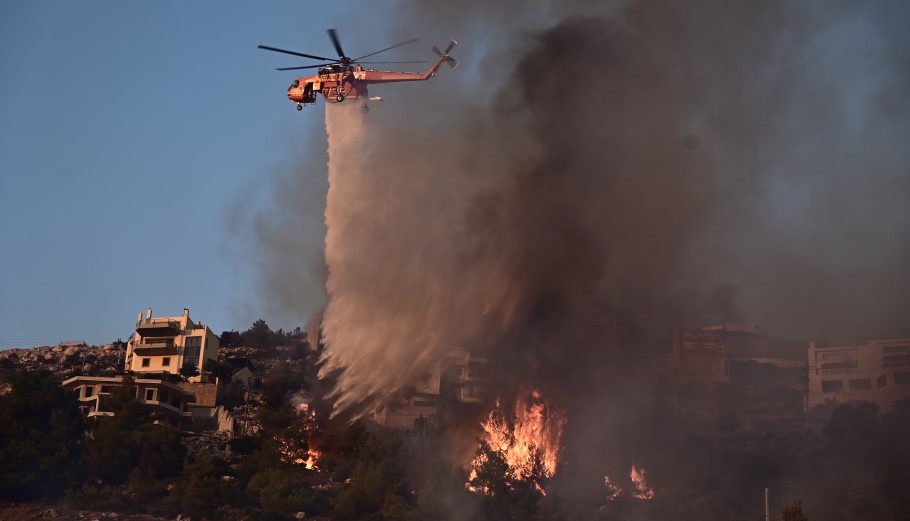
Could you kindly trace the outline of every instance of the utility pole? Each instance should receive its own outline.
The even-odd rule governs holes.
[[[764,490],[765,513],[765,521],[770,521],[769,508],[769,489],[766,487]]]

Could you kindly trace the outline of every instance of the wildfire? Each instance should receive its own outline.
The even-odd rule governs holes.
[[[613,501],[618,498],[621,493],[623,489],[617,485],[612,483],[608,475],[604,475],[604,483],[607,490],[607,494],[606,499],[609,501]]]
[[[541,477],[551,478],[555,473],[558,461],[562,432],[566,420],[560,411],[541,397],[540,393],[536,390],[529,393],[520,393],[515,406],[515,414],[511,421],[506,418],[499,401],[482,425],[483,429],[482,440],[497,455],[507,464],[506,476],[513,479],[526,480]],[[490,460],[485,452],[479,452],[472,462],[472,470],[466,487],[471,491],[489,494],[489,490],[471,485],[478,477],[478,470]],[[547,493],[535,480],[535,486],[542,494]]]
[[[308,450],[308,457],[303,463],[307,470],[318,470],[317,462],[320,456],[320,452],[313,449]]]
[[[645,474],[645,469],[638,467],[633,463],[630,473],[630,477],[632,481],[634,490],[633,495],[634,498],[644,500],[649,500],[654,498],[655,494],[652,488],[647,485]]]
[[[302,440],[310,439],[310,435],[316,428],[316,412],[310,408],[309,404],[296,397],[291,401],[296,403],[297,415],[302,421],[292,433],[286,437],[279,438],[279,450],[282,455],[281,460],[296,465],[302,465],[309,470],[319,470],[318,463],[320,452],[309,446],[304,450]]]

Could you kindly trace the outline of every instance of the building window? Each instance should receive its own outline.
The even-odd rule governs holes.
[[[166,367],[170,366],[171,357],[164,357],[162,360],[162,366]]]
[[[882,375],[877,378],[877,386],[879,389],[885,387],[887,384],[887,375]]]
[[[112,390],[112,386],[108,385],[102,385],[101,388],[100,392],[103,393],[109,394]]]
[[[184,352],[183,365],[190,365],[198,368],[199,363],[202,339],[200,336],[190,336],[184,338]]]
[[[894,375],[894,384],[910,384],[910,373],[906,372],[895,372]]]
[[[154,401],[155,397],[155,390],[153,389],[146,389],[145,398],[146,401]]]
[[[142,361],[142,367],[150,367],[150,359],[148,358],[143,358]]]
[[[843,391],[843,380],[822,380],[822,393],[832,393],[839,392]]]
[[[95,386],[85,386],[84,389],[84,393],[83,393],[85,398],[91,397],[93,395],[94,387]]]
[[[871,390],[871,379],[853,379],[849,380],[849,390],[862,391],[867,391]]]

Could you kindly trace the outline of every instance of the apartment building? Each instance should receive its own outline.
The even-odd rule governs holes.
[[[731,322],[694,329],[678,329],[674,337],[672,371],[674,381],[681,382],[725,383],[730,382],[732,370],[744,364],[754,363],[771,365],[779,369],[802,370],[806,367],[806,352],[808,344],[803,341],[770,338],[764,330],[752,324],[736,323]]]
[[[168,418],[181,425],[190,425],[193,421],[191,407],[195,400],[194,392],[183,389],[175,383],[154,379],[137,378],[133,382],[137,402],[153,406],[154,414]],[[124,385],[123,376],[109,377],[76,376],[66,380],[61,384],[65,389],[77,392],[81,411],[89,417],[102,416],[113,416],[115,412],[112,407],[111,398],[116,389]]]
[[[182,316],[164,317],[153,317],[151,307],[144,316],[138,315],[135,330],[128,343],[125,361],[125,370],[138,374],[169,373],[176,374],[185,366],[193,367],[199,372],[199,376],[191,377],[190,382],[203,382],[202,368],[206,359],[218,359],[219,339],[208,327],[190,319],[188,309],[184,308]]]
[[[809,387],[808,404],[810,408],[831,401],[838,403],[850,401],[868,401],[877,403],[881,413],[887,413],[892,409],[895,401],[910,397],[910,339],[889,339],[885,340],[871,340],[862,345],[828,346],[818,342],[811,342],[808,350],[809,370]]]
[[[372,420],[378,424],[388,427],[402,429],[410,429],[415,427],[415,422],[434,425],[438,422],[440,413],[444,412],[446,408],[471,407],[481,403],[486,399],[489,363],[488,359],[461,348],[455,348],[450,351],[443,362],[437,365],[429,372],[421,376],[407,395],[372,414]]]

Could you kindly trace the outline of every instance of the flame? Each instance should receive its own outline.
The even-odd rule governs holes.
[[[529,393],[520,392],[515,407],[515,416],[511,422],[506,419],[499,400],[482,425],[483,429],[482,440],[508,464],[507,475],[513,479],[526,480],[539,476],[549,478],[555,474],[558,462],[562,432],[566,419],[556,407],[542,398],[539,392],[535,390]],[[471,491],[489,494],[489,490],[479,489],[471,485],[478,475],[477,470],[489,460],[484,452],[479,452],[472,462],[472,470],[466,487]],[[535,487],[546,496],[546,491],[535,481]]]
[[[296,465],[302,465],[309,470],[319,470],[318,461],[321,455],[320,452],[308,446],[306,450],[302,448],[302,440],[295,437],[288,438],[278,438],[279,444],[279,450],[282,462],[289,463]],[[296,404],[298,418],[302,418],[302,432],[299,430],[295,431],[300,435],[302,439],[309,439],[312,432],[316,430],[316,411],[311,409],[309,403],[301,401]]]
[[[317,470],[319,469],[317,465],[320,456],[320,452],[313,449],[308,450],[308,457],[303,463],[307,470]]]
[[[606,499],[609,501],[613,501],[619,497],[623,490],[622,488],[615,484],[611,483],[609,476],[605,474],[604,479],[604,484],[607,489],[607,494]]]
[[[634,489],[633,496],[635,499],[648,500],[654,498],[655,494],[653,489],[648,486],[645,475],[646,473],[644,468],[639,468],[633,463],[630,473],[630,477],[632,481]]]

